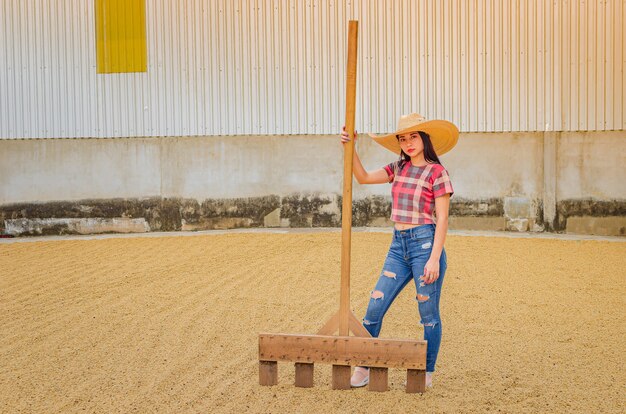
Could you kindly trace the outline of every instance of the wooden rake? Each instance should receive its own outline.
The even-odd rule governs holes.
[[[259,385],[276,385],[278,381],[277,361],[295,362],[295,387],[313,387],[314,362],[332,364],[332,389],[350,389],[351,366],[364,366],[370,368],[369,391],[386,391],[388,387],[388,368],[398,368],[407,369],[406,393],[425,392],[426,341],[372,338],[350,309],[350,266],[352,211],[352,184],[354,140],[344,145],[344,160],[342,226],[341,280],[339,309],[315,335],[259,333]],[[356,88],[358,21],[349,21],[348,46],[346,110],[346,130],[352,136],[354,131]]]

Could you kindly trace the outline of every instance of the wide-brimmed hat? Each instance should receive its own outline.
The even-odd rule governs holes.
[[[459,133],[458,129],[453,123],[443,120],[427,120],[422,116],[415,113],[403,115],[398,122],[398,128],[396,132],[384,135],[378,135],[369,134],[377,143],[397,154],[400,154],[401,148],[396,135],[401,135],[413,132],[422,131],[428,133],[435,151],[437,155],[441,155],[451,150],[457,144]]]

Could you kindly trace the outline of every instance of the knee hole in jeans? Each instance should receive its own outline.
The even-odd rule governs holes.
[[[383,271],[383,276],[391,278],[396,279],[396,273],[386,270]]]
[[[417,294],[416,298],[418,302],[422,303],[428,301],[430,298],[431,297],[427,295]]]
[[[384,298],[384,294],[382,291],[376,290],[371,293],[371,298],[374,299],[382,299]]]

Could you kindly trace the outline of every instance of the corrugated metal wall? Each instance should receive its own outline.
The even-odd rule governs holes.
[[[96,74],[94,1],[78,0],[3,0],[0,4],[0,138],[227,135],[254,134],[333,134],[343,125],[347,20],[360,20],[357,125],[359,131],[392,131],[400,114],[417,110],[429,118],[448,118],[465,131],[620,130],[626,126],[626,1],[520,0],[306,0],[151,0],[146,2],[148,73]]]

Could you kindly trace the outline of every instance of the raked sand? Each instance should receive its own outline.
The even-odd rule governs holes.
[[[314,333],[338,308],[340,267],[340,233],[268,234],[259,233],[174,237],[52,241],[0,244],[0,413],[104,412],[217,413],[223,412],[322,413],[346,412],[551,413],[626,413],[626,242],[448,236],[448,268],[441,301],[444,334],[434,387],[422,396],[403,392],[404,370],[390,369],[388,393],[376,393],[365,390],[331,391],[331,366],[316,365],[314,389],[294,388],[293,363],[279,363],[279,386],[258,386],[257,336],[259,332]],[[389,245],[390,234],[352,233],[352,309],[361,318]],[[421,338],[413,285],[409,285],[391,308],[380,336],[388,338]]]

